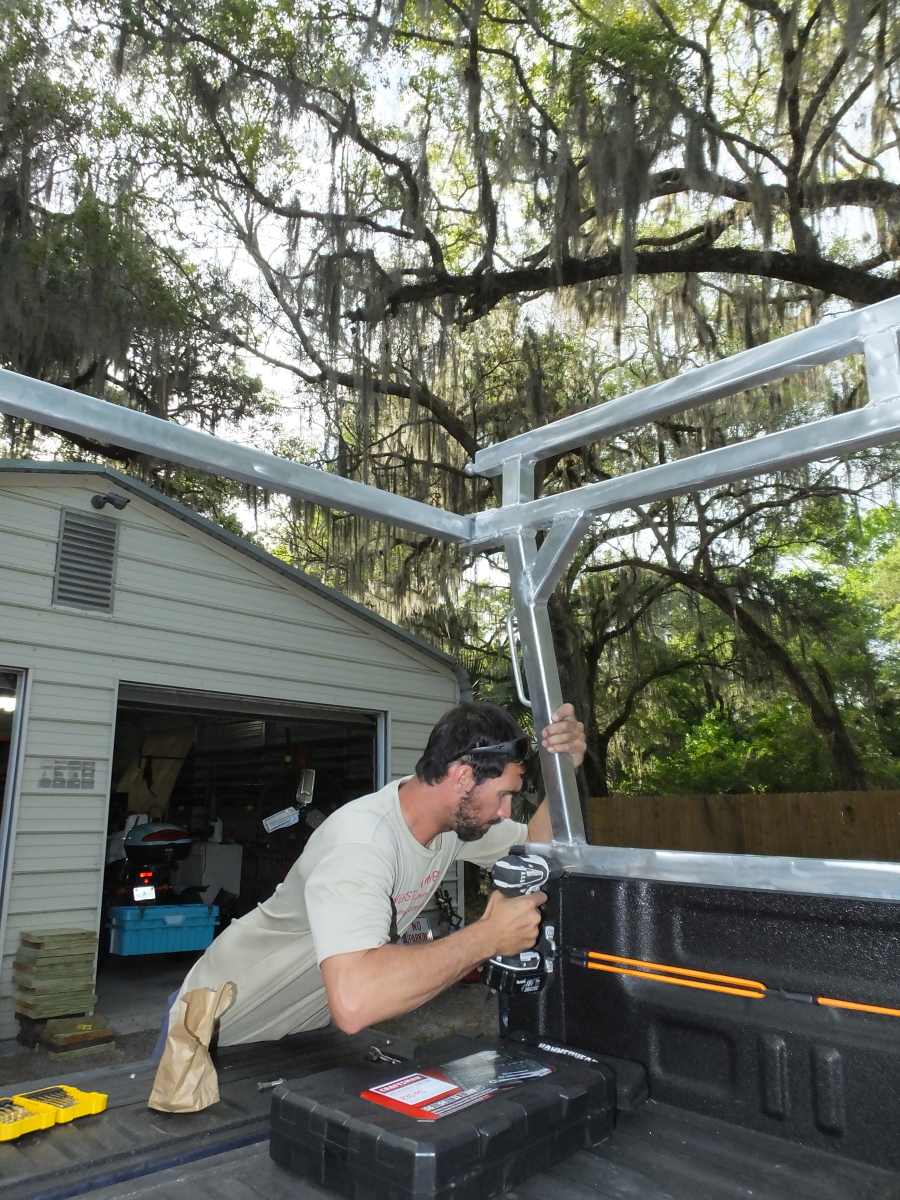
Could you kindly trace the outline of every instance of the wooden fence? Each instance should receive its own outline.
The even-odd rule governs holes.
[[[900,861],[900,791],[860,792],[664,796],[620,795],[593,798],[589,801],[590,839],[593,844],[683,850]]]

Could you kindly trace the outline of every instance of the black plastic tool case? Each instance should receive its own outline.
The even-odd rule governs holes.
[[[388,1066],[374,1071],[361,1067],[344,1067],[280,1087],[273,1096],[270,1153],[277,1164],[317,1184],[353,1200],[485,1200],[610,1134],[615,1117],[615,1080],[612,1070],[546,1055],[529,1047],[527,1055],[553,1066],[553,1074],[520,1085],[472,1107],[430,1123],[419,1121],[360,1098],[359,1092],[402,1075],[404,1066]],[[422,1068],[447,1060],[440,1043],[417,1057]],[[497,1042],[468,1043],[468,1051],[496,1047]]]

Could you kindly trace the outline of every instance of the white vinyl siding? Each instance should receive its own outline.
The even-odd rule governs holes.
[[[10,968],[22,929],[61,926],[97,929],[105,847],[110,769],[119,683],[133,683],[389,714],[389,777],[410,773],[435,720],[457,700],[458,684],[451,668],[381,628],[137,496],[111,518],[118,526],[113,610],[108,613],[51,605],[61,510],[91,513],[90,495],[116,486],[99,475],[0,473],[0,662],[29,672],[30,697],[7,909],[3,922],[0,973],[0,1038],[15,1036]],[[39,786],[44,762],[64,756],[97,760],[97,772],[91,792],[60,793]]]

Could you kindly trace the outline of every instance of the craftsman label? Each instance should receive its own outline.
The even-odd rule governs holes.
[[[449,1061],[430,1071],[408,1074],[359,1093],[362,1098],[420,1120],[436,1120],[489,1099],[499,1092],[522,1083],[551,1073],[553,1068],[540,1062],[509,1051],[487,1050]]]
[[[56,758],[43,761],[40,768],[39,785],[41,789],[53,791],[95,791],[97,784],[97,760],[73,758]]]
[[[407,1107],[417,1107],[442,1096],[459,1092],[459,1087],[445,1078],[419,1073],[414,1073],[371,1089],[372,1096],[388,1100]]]

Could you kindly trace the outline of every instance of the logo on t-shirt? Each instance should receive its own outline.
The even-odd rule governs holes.
[[[412,912],[417,912],[436,889],[441,877],[438,870],[434,869],[423,877],[417,887],[404,892],[394,894],[392,898],[398,921],[404,916]]]

